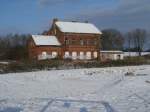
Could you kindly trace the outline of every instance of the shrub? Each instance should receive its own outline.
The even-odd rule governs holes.
[[[55,59],[51,60],[35,61],[24,60],[17,62],[11,62],[10,64],[6,65],[0,65],[0,73],[17,72],[35,71],[39,70],[43,70],[60,69],[69,69],[86,68],[100,67],[104,67],[121,66],[125,66],[134,65],[149,64],[150,62],[150,61],[148,61],[143,57],[130,57],[132,58],[127,58],[123,60],[112,61],[102,62],[94,60],[92,61],[83,61],[77,60],[79,61],[65,60],[61,60]]]

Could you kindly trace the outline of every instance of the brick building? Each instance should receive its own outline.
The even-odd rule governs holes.
[[[93,24],[85,22],[86,23],[74,22],[67,22],[59,21],[56,19],[54,19],[52,25],[52,26],[46,35],[32,35],[32,38],[29,39],[28,44],[29,55],[30,59],[36,59],[40,60],[45,59],[49,59],[56,58],[65,59],[69,58],[74,60],[79,59],[79,60],[83,60],[100,59],[100,43],[101,31],[97,28]]]

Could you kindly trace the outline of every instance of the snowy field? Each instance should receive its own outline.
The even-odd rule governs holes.
[[[64,70],[44,71],[25,73],[13,73],[0,75],[0,112],[150,112],[150,65],[144,65],[142,66],[123,67],[103,68],[80,69],[72,70]],[[123,76],[129,70],[130,72],[134,72],[135,76]]]

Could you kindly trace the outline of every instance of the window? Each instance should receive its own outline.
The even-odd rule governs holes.
[[[65,42],[66,43],[64,44],[69,45],[69,41],[66,37]]]
[[[56,58],[58,54],[57,52],[53,51],[52,54],[52,58]]]
[[[94,58],[97,58],[98,56],[97,52],[95,51],[93,54]]]
[[[73,45],[75,44],[75,40],[73,38],[71,41],[72,46]]]
[[[95,40],[90,39],[88,40],[87,41],[87,45],[97,45],[97,41]]]
[[[69,58],[70,56],[68,51],[66,51],[65,54],[64,58]]]
[[[94,45],[97,45],[97,40],[95,38],[94,43]]]
[[[47,59],[47,52],[43,51],[42,53],[43,54],[39,56],[39,59]]]
[[[77,52],[72,52],[72,59],[77,59]]]
[[[84,45],[84,41],[82,40],[80,40],[80,45]]]
[[[86,59],[91,59],[91,52],[86,52]]]
[[[84,52],[80,52],[80,58],[81,60],[84,59]]]
[[[87,45],[89,45],[89,40],[87,40]]]
[[[43,51],[42,54],[42,56],[47,56],[47,52]]]
[[[74,39],[72,39],[72,45],[79,45],[79,41]]]

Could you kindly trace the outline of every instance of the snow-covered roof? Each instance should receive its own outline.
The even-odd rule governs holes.
[[[57,39],[56,36],[52,36],[42,35],[32,35],[32,37],[36,45],[49,45],[60,46],[61,45]]]
[[[109,51],[106,50],[104,51],[99,51],[102,53],[123,53],[123,51],[115,50],[107,50]]]
[[[73,33],[91,33],[98,34],[102,34],[102,32],[94,25],[90,23],[86,23],[72,22],[64,22],[58,21],[55,23],[62,32]]]

